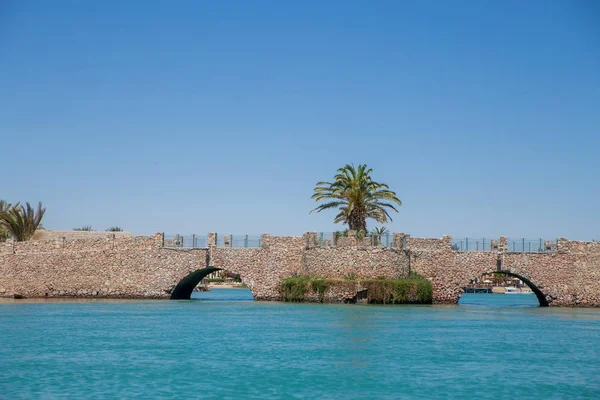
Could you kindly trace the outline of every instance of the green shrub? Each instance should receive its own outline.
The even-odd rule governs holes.
[[[283,301],[294,302],[303,302],[309,289],[318,295],[319,301],[323,303],[326,290],[329,286],[329,280],[322,278],[316,278],[305,276],[295,276],[284,279],[281,285],[281,293]]]
[[[433,286],[428,280],[416,274],[412,274],[404,279],[375,279],[367,280],[360,282],[368,289],[367,298],[369,303],[391,304],[431,304],[433,296]]]
[[[310,281],[310,277],[304,277],[292,276],[292,277],[284,279],[281,285],[281,294],[284,301],[293,302],[300,302],[304,301],[305,295],[308,289],[308,285]]]
[[[317,293],[320,302],[324,301],[325,290],[326,291],[329,285],[327,280],[323,278],[315,278],[311,280],[311,288],[313,292]]]
[[[367,289],[367,302],[377,304],[432,304],[433,288],[431,282],[417,274],[410,274],[408,278],[394,279],[388,279],[381,277],[374,279],[358,280],[359,285]],[[344,289],[351,290],[358,286],[353,282],[355,278],[354,274],[345,275],[345,280],[303,276],[294,276],[284,279],[280,286],[282,300],[289,302],[305,302],[307,292],[311,290],[316,293],[320,302],[324,302],[326,291],[332,286],[350,286]]]

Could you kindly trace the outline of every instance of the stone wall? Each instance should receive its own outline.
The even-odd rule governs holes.
[[[148,237],[117,236],[110,233],[90,236],[86,239],[57,237],[47,241],[9,242],[0,244],[0,296],[49,297],[67,296],[131,298],[168,298],[172,290],[180,280],[188,274],[209,265],[224,269],[240,275],[252,291],[255,298],[262,300],[278,300],[281,280],[294,274],[310,274],[341,278],[350,273],[362,278],[406,276],[408,260],[401,250],[370,246],[367,240],[348,239],[336,248],[322,249],[316,246],[316,234],[312,233],[297,237],[281,237],[262,235],[260,248],[244,248],[216,247],[216,234],[209,234],[209,249],[164,248],[164,237],[161,233]]]
[[[505,237],[500,237],[498,251],[478,252],[463,252],[453,251],[449,248],[419,250],[407,247],[410,258],[411,271],[417,272],[430,280],[434,287],[434,303],[456,303],[463,291],[463,287],[484,274],[500,271],[510,272],[530,280],[545,296],[551,306],[567,306],[600,307],[600,243],[569,241],[565,239],[559,239],[556,246],[550,247],[552,251],[541,253],[517,253],[508,251]]]
[[[206,266],[207,250],[197,249],[170,250],[162,248],[162,234],[146,237],[125,237],[115,240],[107,234],[107,238],[98,238],[66,240],[34,241],[19,243],[3,243],[0,252],[0,296],[49,297],[68,297],[72,296],[122,298],[168,298],[172,289],[183,277],[199,268]]]
[[[298,237],[281,237],[262,235],[260,248],[245,248],[217,247],[216,233],[208,234],[208,249],[165,248],[163,234],[141,237],[105,233],[84,238],[56,237],[50,240],[19,243],[8,242],[0,243],[0,296],[50,297],[63,296],[155,298],[168,298],[175,285],[189,273],[210,265],[241,275],[258,300],[278,300],[281,280],[294,274],[343,279],[351,275],[355,278],[399,278],[415,271],[430,280],[434,288],[434,303],[457,303],[465,285],[484,274],[500,270],[510,272],[528,279],[541,290],[551,305],[600,307],[600,243],[570,241],[561,237],[544,253],[512,253],[508,251],[505,237],[496,240],[497,250],[485,252],[458,252],[451,249],[451,239],[448,235],[440,239],[416,238],[400,233],[393,233],[393,247],[374,246],[369,239],[358,239],[354,235],[338,240],[335,246],[321,246],[315,232]]]
[[[408,259],[401,250],[370,246],[370,240],[339,240],[336,247],[320,248],[315,233],[308,233],[300,237],[278,237],[262,234],[262,248],[246,249],[223,247],[216,247],[216,237],[209,236],[209,249],[210,265],[224,269],[240,275],[244,281],[252,291],[255,298],[262,300],[276,300],[280,298],[279,288],[282,280],[295,274],[317,276],[332,278],[342,278],[350,274],[362,278],[391,277],[405,277],[408,273]]]
[[[0,244],[0,255],[7,254],[25,254],[79,252],[84,251],[113,250],[124,251],[122,250],[142,249],[150,247],[162,247],[162,234],[148,237],[118,236],[111,233],[105,233],[101,236],[94,236],[87,238],[56,238],[51,240],[19,242],[8,241]]]
[[[416,251],[446,251],[451,250],[451,240],[450,236],[445,236],[441,239],[435,238],[414,238],[409,235],[404,235],[405,239],[405,246],[410,249]]]
[[[130,232],[117,232],[95,231],[85,231],[63,230],[54,230],[38,229],[34,234],[32,240],[36,241],[39,240],[51,240],[64,239],[87,239],[101,237],[105,237],[106,234],[109,233],[118,237],[130,237],[132,236]]]

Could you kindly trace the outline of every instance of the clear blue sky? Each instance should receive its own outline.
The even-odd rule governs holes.
[[[600,239],[600,4],[593,1],[157,1],[0,1],[0,124],[2,173],[0,197],[13,202],[42,202],[47,209],[44,225],[50,229],[68,229],[89,224],[99,231],[115,224],[136,234],[217,232],[291,234],[342,229],[332,223],[335,212],[308,215],[315,204],[310,198],[316,181],[329,180],[344,163],[366,163],[374,169],[373,179],[388,183],[404,203],[388,228],[418,236],[492,237],[503,235],[532,238],[565,236],[574,239]]]

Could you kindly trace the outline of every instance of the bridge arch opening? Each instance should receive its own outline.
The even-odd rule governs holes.
[[[177,300],[190,299],[191,295],[195,288],[200,282],[204,278],[214,272],[221,270],[221,268],[211,267],[200,269],[193,272],[184,277],[176,286],[171,295],[170,299]]]
[[[537,298],[540,307],[548,307],[549,304],[544,293],[529,279],[519,274],[517,274],[507,270],[496,270],[483,274],[478,278],[471,281],[469,285],[465,287],[464,292],[478,293],[477,289],[479,288],[483,289],[479,292],[484,293],[483,288],[492,288],[491,284],[495,283],[494,279],[490,280],[485,279],[481,280],[482,277],[491,276],[497,277],[498,276],[509,276],[517,279],[530,288]],[[473,289],[473,291],[469,291],[468,289]],[[481,285],[483,283],[486,285]]]
[[[224,287],[226,289],[237,289],[242,288],[251,291],[242,279],[241,274],[233,273],[224,268],[214,267],[206,267],[195,271],[187,275],[181,279],[172,291],[170,299],[175,300],[187,300],[192,298],[193,292],[198,290],[203,291],[210,291],[210,290]]]

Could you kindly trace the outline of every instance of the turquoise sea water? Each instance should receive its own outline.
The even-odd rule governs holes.
[[[190,301],[0,301],[0,398],[232,398],[321,398],[325,399],[408,398],[600,398],[600,310],[534,307],[537,303],[534,295],[464,295],[459,306],[395,306],[290,304],[252,301],[249,291],[241,289],[214,289]]]

